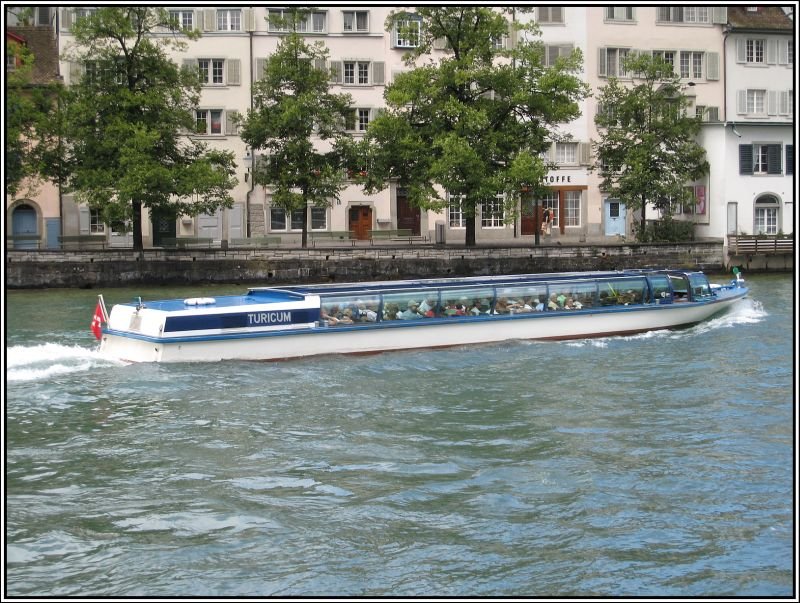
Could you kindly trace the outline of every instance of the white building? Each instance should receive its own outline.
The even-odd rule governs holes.
[[[723,237],[727,234],[764,234],[793,233],[794,215],[794,156],[793,152],[794,116],[794,23],[779,6],[736,6],[728,8],[728,24],[724,31],[725,58],[724,63],[725,98],[721,113],[723,127],[706,130],[704,140],[711,166],[712,187],[715,192],[710,198],[710,210],[715,219],[697,229],[698,236]]]
[[[595,93],[610,75],[619,75],[620,59],[632,49],[651,51],[673,61],[704,120],[700,141],[706,148],[712,171],[703,181],[693,183],[699,202],[681,218],[696,222],[696,236],[721,238],[728,232],[793,232],[793,22],[779,6],[750,7],[568,6],[534,8],[533,14],[516,14],[517,19],[533,18],[540,27],[549,60],[576,47],[583,51],[585,79]],[[196,113],[197,125],[206,129],[202,138],[213,146],[233,151],[238,161],[238,185],[232,192],[235,207],[210,216],[174,220],[152,215],[145,222],[145,246],[171,236],[206,236],[220,241],[243,237],[279,234],[286,243],[299,241],[302,222],[271,205],[269,191],[254,186],[249,174],[258,156],[239,138],[233,118],[252,107],[251,86],[283,35],[268,22],[270,7],[189,7],[169,7],[187,28],[202,30],[202,38],[190,42],[186,51],[174,56],[176,62],[195,65],[207,77]],[[412,42],[384,29],[386,17],[396,6],[337,6],[316,8],[304,27],[309,41],[321,40],[329,50],[329,64],[337,69],[332,91],[349,93],[354,99],[353,136],[360,136],[383,103],[384,88],[405,68],[402,56]],[[569,138],[554,141],[550,157],[559,167],[547,176],[552,192],[538,202],[553,210],[555,221],[551,242],[612,241],[631,232],[631,217],[622,204],[600,192],[598,174],[590,172],[590,141],[598,139],[594,123],[596,98],[582,102],[582,116],[559,130]],[[377,195],[367,195],[355,184],[348,186],[331,208],[312,210],[311,231],[404,228],[433,237],[436,222],[445,221],[447,242],[464,241],[464,229],[457,216],[412,208],[394,182]],[[476,241],[533,241],[534,222],[531,207],[523,206],[520,220],[477,224]],[[60,53],[73,41],[69,25],[89,7],[59,8],[56,29]],[[70,224],[99,226],[66,196],[61,202],[64,229]],[[81,76],[81,66],[61,62],[59,71],[67,84]],[[110,234],[111,243],[128,244],[128,239]]]

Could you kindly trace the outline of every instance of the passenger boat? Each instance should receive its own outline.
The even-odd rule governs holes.
[[[93,328],[101,340],[101,355],[136,362],[216,361],[225,359],[270,360],[334,354],[359,353],[466,345],[514,340],[556,340],[610,336],[686,326],[700,322],[726,309],[749,292],[740,275],[726,285],[711,285],[703,272],[675,270],[626,271],[542,274],[293,286],[284,288],[253,287],[246,294],[157,301],[141,301],[114,305],[109,317],[100,298]]]

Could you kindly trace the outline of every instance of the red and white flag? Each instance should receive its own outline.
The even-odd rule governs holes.
[[[103,307],[99,299],[94,313],[94,315],[90,327],[92,332],[98,340],[102,338],[102,325],[104,321],[104,314]]]

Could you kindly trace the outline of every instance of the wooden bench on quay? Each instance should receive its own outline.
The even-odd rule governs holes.
[[[41,242],[41,237],[37,234],[19,234],[13,235],[7,235],[7,249],[39,249]],[[17,243],[23,244],[18,247]]]
[[[369,233],[371,243],[378,241],[404,241],[410,243],[417,241],[428,242],[428,237],[424,235],[413,235],[411,229],[380,229],[378,230],[370,230]]]
[[[213,238],[197,237],[177,237],[175,238],[163,238],[161,241],[161,246],[165,248],[174,249],[201,248],[211,248],[214,240]]]
[[[780,254],[793,254],[794,250],[794,242],[793,238],[770,236],[754,236],[728,235],[728,251],[730,255],[757,255]]]
[[[317,241],[328,241],[332,242],[339,241],[349,241],[353,247],[357,239],[353,231],[315,231],[309,233],[309,237],[312,242],[312,246],[316,246]]]
[[[105,236],[88,235],[64,235],[57,238],[62,249],[95,249],[99,248],[103,249],[106,247],[107,243]]]
[[[281,236],[264,236],[262,237],[236,238],[230,240],[231,247],[238,248],[252,248],[267,247],[271,245],[280,245],[282,241]]]

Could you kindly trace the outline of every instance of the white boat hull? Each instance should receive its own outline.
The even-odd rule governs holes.
[[[192,338],[138,338],[125,333],[105,332],[101,344],[101,352],[108,357],[135,362],[175,362],[216,361],[229,359],[248,360],[279,360],[319,355],[364,353],[425,348],[448,347],[516,340],[545,340],[576,339],[617,335],[672,328],[698,323],[724,310],[743,296],[745,292],[710,302],[693,302],[606,309],[536,313],[500,317],[488,316],[477,319],[448,319],[433,321],[395,322],[347,327],[319,327],[305,330],[262,333],[232,333]]]

